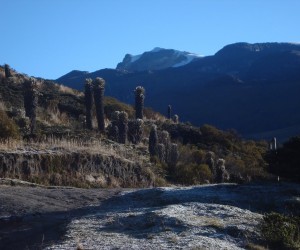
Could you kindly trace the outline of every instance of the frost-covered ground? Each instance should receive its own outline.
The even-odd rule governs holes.
[[[119,195],[106,201],[91,214],[72,220],[67,227],[67,231],[63,241],[48,247],[47,249],[73,249],[77,247],[84,249],[244,249],[247,243],[257,241],[259,237],[257,224],[261,221],[263,212],[268,211],[286,209],[290,206],[293,207],[298,206],[300,190],[298,186],[292,185],[246,185],[225,184],[221,185],[209,185],[179,188],[157,188],[134,191],[124,191]]]

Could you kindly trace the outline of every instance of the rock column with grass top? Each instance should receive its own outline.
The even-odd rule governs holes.
[[[86,116],[86,128],[90,130],[92,130],[92,112],[93,98],[93,94],[92,79],[89,78],[85,80],[85,98]]]
[[[135,90],[135,112],[136,119],[143,119],[144,100],[145,98],[145,89],[141,86],[137,86]]]
[[[103,78],[97,77],[93,82],[94,97],[96,112],[96,116],[98,125],[98,129],[100,132],[104,132],[105,128],[104,117],[104,96],[105,82]]]

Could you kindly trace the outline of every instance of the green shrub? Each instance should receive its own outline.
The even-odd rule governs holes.
[[[267,160],[269,164],[270,172],[271,172],[277,175],[298,181],[300,181],[300,153],[299,155],[300,147],[300,138],[299,136],[297,137],[293,137],[283,144],[283,146],[277,149],[279,150],[275,151],[269,151],[266,155],[266,160]]]
[[[0,138],[4,139],[11,138],[17,138],[19,135],[19,131],[17,126],[13,120],[8,117],[5,111],[1,110],[0,111]]]
[[[104,111],[107,118],[109,119],[113,118],[110,116],[112,115],[114,111],[125,111],[128,115],[130,119],[134,117],[134,111],[133,107],[118,101],[117,99],[110,97],[105,97],[104,100]]]
[[[194,163],[178,163],[175,169],[175,180],[180,183],[190,185],[194,185],[203,183],[208,180],[209,181],[211,181],[212,177],[212,173],[207,164],[199,164],[201,165]]]
[[[300,234],[299,230],[300,222],[300,218],[293,216],[287,216],[276,213],[272,212],[274,213],[267,214],[263,217],[263,221],[261,224],[261,233],[264,238],[273,249],[300,249]]]

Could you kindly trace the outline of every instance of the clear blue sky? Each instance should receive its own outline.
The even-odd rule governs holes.
[[[1,33],[0,40],[0,64],[7,63],[16,70],[29,75],[51,79],[55,79],[74,69],[92,71],[104,68],[115,68],[117,63],[121,61],[126,53],[137,54],[159,47],[178,49],[211,56],[225,45],[236,42],[300,42],[299,26],[300,22],[300,0],[178,0],[25,0],[0,0]]]

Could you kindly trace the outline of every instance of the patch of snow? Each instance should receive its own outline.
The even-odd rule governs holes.
[[[164,49],[159,47],[156,47],[150,51],[153,52],[158,52],[162,50],[164,50]]]
[[[186,58],[186,59],[172,66],[173,67],[180,67],[185,65],[191,62],[195,59],[197,58],[201,58],[204,56],[192,53],[180,53],[183,54]]]
[[[142,55],[141,54],[139,55],[131,56],[131,63],[132,63],[138,60]]]

